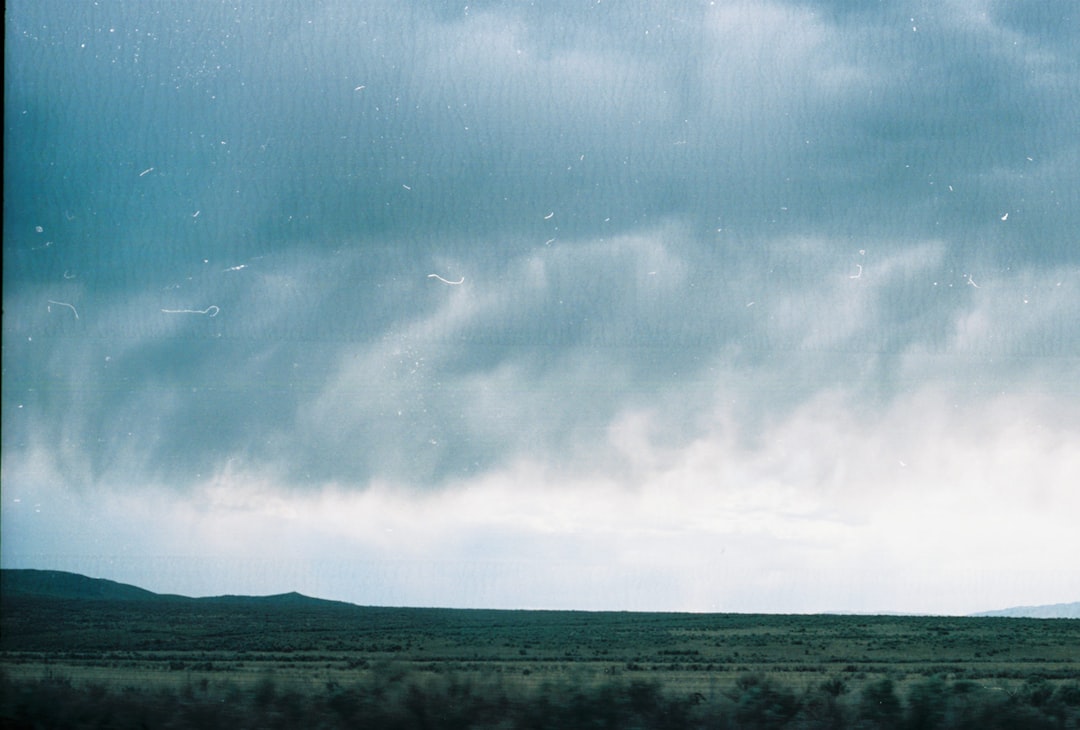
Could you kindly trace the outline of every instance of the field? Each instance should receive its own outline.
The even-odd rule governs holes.
[[[111,600],[5,597],[0,625],[1,716],[9,725],[111,727],[154,727],[741,727],[1015,727],[1080,728],[1080,621],[988,618],[621,613],[423,609],[358,607],[291,595],[270,598]]]

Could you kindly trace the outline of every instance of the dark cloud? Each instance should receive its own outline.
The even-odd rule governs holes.
[[[612,420],[635,408],[659,412],[668,441],[691,442],[716,404],[737,402],[747,431],[829,387],[849,388],[874,408],[929,380],[966,388],[962,369],[989,390],[1047,378],[1045,361],[1076,364],[1077,348],[1078,109],[1075,15],[1067,3],[888,5],[729,2],[666,6],[472,4],[464,8],[384,3],[262,6],[45,3],[9,5],[6,28],[4,279],[4,450],[53,449],[61,471],[89,482],[194,484],[232,460],[275,467],[292,483],[398,481],[427,485],[471,477],[525,456],[613,470],[626,458],[605,441]]]

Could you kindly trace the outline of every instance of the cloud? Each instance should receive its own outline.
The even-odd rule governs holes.
[[[303,583],[356,602],[471,605],[478,600],[508,606],[722,610],[828,610],[841,603],[861,609],[972,611],[989,602],[1012,602],[1031,588],[1026,580],[940,601],[934,593],[949,585],[982,585],[996,575],[1046,574],[1056,576],[1055,588],[1039,587],[1041,601],[1067,597],[1079,579],[1069,559],[1077,547],[1069,518],[1078,506],[1070,478],[1080,464],[1075,412],[1047,398],[1022,394],[963,404],[928,388],[878,414],[859,414],[844,391],[823,395],[768,427],[752,448],[745,447],[728,413],[718,411],[708,429],[692,443],[671,447],[650,437],[651,414],[625,412],[605,436],[633,458],[639,479],[632,487],[610,475],[569,476],[555,464],[522,460],[434,492],[415,492],[383,481],[362,492],[329,484],[314,495],[285,487],[251,469],[228,466],[196,488],[191,499],[159,493],[149,501],[131,494],[70,495],[43,481],[36,490],[20,487],[7,495],[5,534],[15,534],[8,548],[19,554],[50,554],[54,531],[27,529],[39,522],[65,523],[73,512],[85,513],[82,530],[70,539],[83,564],[100,559],[95,548],[108,534],[122,566],[151,546],[161,556],[186,555],[191,563],[172,566],[200,594],[234,590],[226,580],[260,560],[284,563],[281,576],[254,569],[242,582],[252,592],[284,591],[303,565],[312,566]],[[188,571],[216,559],[226,567],[196,580]],[[335,570],[353,580],[320,585]],[[852,587],[866,585],[865,596],[851,595]],[[26,474],[7,474],[22,486]],[[41,513],[25,513],[32,501]]]
[[[796,407],[822,388],[841,383],[876,403],[889,404],[918,383],[943,379],[963,391],[988,392],[1015,378],[1021,383],[1048,375],[1045,358],[1075,358],[1073,276],[1069,269],[954,269],[943,241],[838,249],[829,238],[782,238],[766,244],[748,260],[738,250],[722,260],[684,224],[673,222],[628,235],[550,244],[495,262],[439,255],[406,261],[392,274],[374,275],[366,270],[372,251],[335,254],[331,264],[318,255],[263,258],[243,270],[215,269],[217,294],[180,298],[181,288],[83,304],[81,319],[48,304],[50,291],[25,290],[10,309],[26,316],[11,323],[9,379],[21,398],[9,426],[16,443],[63,445],[56,453],[72,472],[108,482],[133,467],[153,480],[193,483],[231,459],[275,462],[301,482],[340,481],[363,486],[381,475],[417,484],[436,484],[484,471],[521,456],[597,459],[596,469],[614,467],[594,445],[620,409],[634,407],[667,412],[667,439],[693,439],[702,407],[729,394],[715,391],[714,373],[728,372],[747,420]],[[432,269],[466,280],[454,287],[428,277]],[[957,365],[976,375],[970,385],[956,381]],[[87,327],[106,335],[88,338]]]
[[[690,4],[429,7],[327,2],[269,12],[221,6],[164,11],[141,3],[70,10],[55,3],[13,4],[8,19],[9,75],[5,109],[3,464],[5,484],[100,499],[102,524],[113,511],[177,514],[177,533],[160,529],[162,554],[220,528],[262,547],[292,529],[312,557],[357,548],[388,600],[441,600],[418,583],[434,578],[421,550],[401,579],[377,570],[410,540],[476,567],[492,549],[516,549],[514,568],[477,568],[480,596],[559,606],[575,585],[592,583],[641,606],[646,586],[662,586],[676,606],[798,604],[825,607],[827,595],[791,576],[841,576],[840,564],[867,577],[876,560],[901,572],[927,563],[904,547],[924,501],[954,519],[981,479],[992,493],[980,524],[1017,514],[1024,531],[1064,500],[1059,485],[1076,457],[1062,440],[1076,432],[1067,412],[1080,398],[1069,377],[1080,357],[1076,274],[1077,184],[1075,24],[1062,4],[1023,7],[992,2],[855,8],[825,1]],[[1028,470],[1046,482],[1047,502],[1026,501],[1004,485]],[[944,520],[918,541],[975,562],[975,551],[952,547]],[[718,574],[744,586],[743,598],[708,596]],[[972,545],[994,551],[990,527],[971,527]],[[209,541],[223,553],[255,560],[258,550]],[[539,565],[547,567],[545,589],[526,586]],[[718,544],[740,560],[708,563]],[[626,566],[626,578],[603,578],[603,566]],[[419,540],[404,514],[438,538]],[[354,516],[357,535],[334,521],[337,514]],[[50,549],[27,535],[23,555]],[[130,544],[154,552],[133,529]]]

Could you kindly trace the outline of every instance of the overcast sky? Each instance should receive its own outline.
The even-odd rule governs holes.
[[[708,611],[906,611],[952,613],[1080,599],[1080,94],[1080,13],[1072,0],[597,2],[94,2],[16,0],[7,3],[4,100],[2,566],[66,569],[184,595],[298,591],[362,604]]]

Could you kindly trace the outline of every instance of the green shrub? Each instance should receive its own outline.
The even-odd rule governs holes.
[[[948,689],[944,680],[939,677],[933,677],[921,681],[912,686],[908,693],[907,700],[907,709],[905,726],[911,730],[934,730],[941,727],[945,719],[948,700]]]
[[[1073,681],[1059,686],[1055,693],[1055,699],[1063,705],[1069,707],[1080,707],[1080,683]]]
[[[737,696],[736,701],[735,718],[741,725],[766,730],[784,727],[799,711],[799,704],[794,693],[789,689],[780,687],[769,678],[756,674],[750,674],[739,677],[736,682]]]
[[[863,690],[859,704],[858,713],[859,718],[868,721],[873,727],[885,730],[900,727],[902,717],[901,704],[895,692],[893,680],[886,678],[868,684]]]

